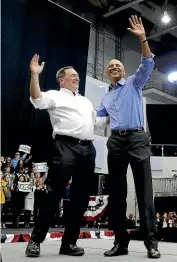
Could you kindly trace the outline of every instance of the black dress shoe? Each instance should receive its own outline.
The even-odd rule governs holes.
[[[83,248],[77,247],[77,245],[69,244],[71,245],[61,245],[61,247],[59,253],[60,254],[64,255],[77,256],[81,256],[85,254],[83,253],[85,253]]]
[[[25,256],[32,257],[39,257],[40,255],[40,244],[35,242],[31,240],[30,240],[27,246],[25,254],[27,255]]]
[[[110,250],[105,252],[104,255],[104,256],[108,257],[117,256],[124,255],[128,255],[128,247],[121,246],[120,244],[115,244],[113,248]]]
[[[155,258],[160,258],[161,256],[159,250],[155,248],[150,248],[152,249],[148,250],[147,255],[148,258],[157,259]]]

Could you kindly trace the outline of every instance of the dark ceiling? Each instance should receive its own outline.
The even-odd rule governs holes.
[[[136,14],[142,17],[143,22],[148,36],[158,33],[167,29],[171,27],[177,26],[177,20],[176,21],[177,15],[177,0],[164,0],[142,1],[139,5],[140,7],[144,7],[148,8],[149,12],[153,13],[155,10],[151,3],[154,3],[160,7],[162,11],[169,10],[172,17],[172,24],[166,27],[161,24],[159,24],[159,29],[157,26],[158,23],[156,24],[149,19],[145,18],[143,13],[138,12],[132,7],[125,9],[122,11],[110,16],[106,18],[103,17],[104,14],[110,11],[123,6],[134,1],[126,0],[71,0],[73,9],[73,12],[80,14],[83,13],[95,13],[97,18],[97,23],[100,25],[112,27],[112,28],[116,35],[121,36],[125,35],[129,26],[128,18],[133,14]],[[157,37],[150,40],[150,42],[157,56],[176,50],[177,50],[177,27],[173,32],[176,30],[176,36],[172,35],[170,31]],[[93,22],[93,26],[96,21],[91,21]],[[159,17],[159,22],[161,22]]]
[[[161,6],[165,4],[164,3],[167,1],[163,0],[151,0],[153,1],[149,1],[147,2],[152,2],[156,3],[156,4]],[[168,0],[167,6],[169,4],[171,4],[176,5],[177,7],[177,1],[175,0]]]

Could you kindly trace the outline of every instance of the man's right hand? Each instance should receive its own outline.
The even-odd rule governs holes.
[[[42,62],[40,66],[39,63],[39,55],[35,54],[32,59],[30,64],[30,68],[31,74],[40,74],[42,71],[44,67],[45,63],[46,62]]]

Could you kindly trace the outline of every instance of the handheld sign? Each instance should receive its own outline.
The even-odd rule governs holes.
[[[19,151],[22,152],[29,154],[30,154],[31,150],[31,147],[27,145],[19,145]]]

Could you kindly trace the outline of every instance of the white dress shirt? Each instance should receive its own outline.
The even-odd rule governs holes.
[[[52,90],[45,92],[41,92],[41,97],[37,99],[32,99],[30,96],[30,100],[36,109],[44,109],[48,110],[48,111],[53,129],[53,138],[55,138],[56,134],[69,136],[77,138],[83,140],[94,140],[94,126],[100,129],[106,127],[106,117],[96,117],[96,113],[90,100],[83,96],[79,95],[74,95],[72,91],[68,89],[62,88],[58,91]]]

